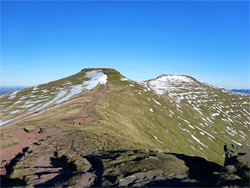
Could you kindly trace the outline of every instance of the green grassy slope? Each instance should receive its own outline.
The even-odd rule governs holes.
[[[34,112],[43,110],[50,107],[54,105],[61,100],[70,95],[72,91],[78,90],[79,88],[79,92],[75,95],[69,98],[72,99],[83,96],[89,91],[83,86],[88,85],[87,81],[91,79],[85,76],[86,71],[83,71],[71,76],[58,80],[32,87],[23,89],[19,91],[4,95],[1,96],[1,104],[0,106],[1,116],[0,116],[2,125],[8,122],[20,117],[25,116]],[[81,88],[83,92],[80,92]]]
[[[101,151],[132,149],[149,150],[154,150],[200,156],[212,161],[222,164],[224,160],[224,156],[223,145],[229,143],[250,144],[249,139],[249,95],[238,94],[216,87],[201,83],[190,77],[186,77],[193,81],[190,83],[174,83],[168,84],[167,89],[163,90],[163,94],[158,94],[153,86],[152,80],[148,82],[137,82],[124,78],[118,71],[111,69],[99,69],[104,71],[108,76],[108,90],[105,95],[100,98],[94,108],[101,118],[92,122],[86,126],[74,126],[69,118],[80,113],[86,104],[92,100],[92,97],[76,98],[101,89],[103,87],[101,84],[89,91],[85,89],[70,98],[75,100],[58,106],[50,110],[6,127],[1,127],[1,134],[5,134],[3,129],[10,128],[26,128],[33,130],[43,127],[47,132],[55,134],[49,139],[43,142],[51,146],[47,149],[52,151],[58,148],[57,143],[65,143],[68,137],[74,136],[74,147],[77,152],[83,154],[97,153]],[[86,72],[93,70],[89,69],[78,73],[74,75],[60,80],[37,86],[37,89],[29,88],[19,91],[12,99],[11,94],[5,95],[1,98],[1,105],[2,121],[6,121],[26,115],[32,112],[30,108],[39,107],[49,102],[55,100],[52,104],[47,105],[45,109],[56,103],[60,98],[54,100],[58,94],[61,90],[65,91],[64,96],[70,93],[72,85],[79,85],[90,79],[85,77]],[[42,151],[39,146],[34,146],[32,150],[39,155]],[[8,139],[11,143],[11,135],[6,135],[6,141],[5,145],[8,145]],[[28,105],[29,103],[34,105],[29,107],[21,108],[24,104]],[[11,112],[18,110],[18,113],[11,114]],[[55,127],[56,129],[64,131],[54,131]],[[63,132],[64,137],[59,136]],[[12,145],[19,142],[15,141]]]
[[[175,86],[179,91],[174,90],[170,92],[166,91],[163,95],[157,95],[155,91],[150,88],[146,88],[140,83],[131,80],[121,79],[124,77],[118,74],[110,74],[108,83],[109,89],[108,94],[99,101],[96,109],[103,118],[99,123],[102,129],[109,132],[129,138],[134,141],[145,143],[149,143],[153,145],[151,149],[202,156],[210,160],[222,163],[224,159],[223,145],[230,143],[249,144],[249,111],[248,109],[249,95],[239,95],[223,89],[201,83],[190,77],[195,82],[187,87],[185,83]],[[182,96],[188,96],[181,100]]]

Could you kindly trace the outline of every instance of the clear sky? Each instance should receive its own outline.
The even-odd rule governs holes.
[[[1,1],[1,86],[30,86],[45,83],[77,73],[83,68],[100,67],[114,68],[130,79],[139,80],[151,79],[162,74],[179,74],[190,75],[201,81],[229,89],[249,88],[249,1],[243,1],[123,1],[97,1],[93,2],[85,1],[38,1],[34,2],[28,1]]]

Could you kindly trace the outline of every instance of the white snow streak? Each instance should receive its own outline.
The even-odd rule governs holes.
[[[16,110],[9,113],[11,114],[15,114],[19,112],[20,112],[20,110]]]
[[[156,136],[153,137],[159,142],[163,144],[163,142],[159,140]]]
[[[15,95],[20,91],[15,91],[12,93],[11,94],[9,97],[9,99],[13,99],[17,96]]]
[[[233,140],[232,139],[233,142],[240,146],[242,146],[242,144]]]
[[[204,144],[197,138],[191,134],[191,135],[193,138],[194,139],[203,146],[207,148],[209,147]]]

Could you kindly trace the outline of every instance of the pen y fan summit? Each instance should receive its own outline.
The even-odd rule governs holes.
[[[235,93],[215,86],[200,82],[190,76],[180,75],[162,75],[154,79],[143,81],[136,81],[128,79],[115,70],[111,69],[84,69],[84,70],[72,76],[63,79],[29,88],[24,89],[13,93],[1,96],[1,118],[3,126],[31,127],[46,125],[52,122],[66,130],[75,130],[74,134],[87,134],[91,144],[91,150],[95,150],[144,149],[187,154],[188,155],[202,156],[212,161],[220,163],[224,161],[224,153],[223,148],[224,144],[249,145],[249,128],[250,124],[249,101],[249,95]],[[89,95],[101,90],[103,86],[107,86],[107,91],[96,102],[93,108],[86,112],[90,113],[94,110],[99,117],[89,120],[85,126],[72,124],[74,117],[78,117],[84,107],[88,106],[93,96]],[[26,118],[15,123],[10,123],[23,118]]]

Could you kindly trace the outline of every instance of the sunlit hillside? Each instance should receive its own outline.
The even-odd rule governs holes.
[[[128,79],[113,69],[84,69],[77,74],[52,82],[25,89],[1,96],[1,135],[2,139],[1,146],[2,151],[11,151],[11,148],[18,147],[29,134],[31,138],[43,138],[35,144],[31,143],[28,148],[11,167],[10,171],[4,170],[3,162],[1,167],[4,173],[8,174],[9,180],[19,180],[21,185],[27,184],[32,185],[47,186],[52,180],[61,185],[70,185],[80,181],[80,172],[83,173],[87,163],[96,163],[94,155],[106,154],[100,158],[98,164],[102,161],[105,168],[111,168],[107,162],[105,156],[114,157],[114,151],[120,151],[118,156],[122,156],[120,161],[133,160],[141,155],[146,160],[149,156],[150,160],[157,156],[164,161],[172,161],[170,165],[173,173],[185,173],[188,168],[181,162],[165,153],[174,153],[177,157],[181,155],[198,156],[215,163],[222,165],[224,161],[223,145],[227,144],[246,145],[250,146],[249,137],[250,115],[249,108],[249,95],[232,92],[215,86],[200,82],[190,76],[180,75],[162,75],[154,79],[143,81],[136,81]],[[67,164],[71,164],[78,173],[69,175],[64,182],[56,181],[57,174],[39,178],[35,175],[38,173],[45,173],[45,167],[53,171],[60,170],[58,166],[50,167],[53,160],[63,161]],[[123,168],[124,175],[120,178],[117,170],[113,184],[98,181],[97,185],[123,185],[119,179],[129,176]],[[23,140],[15,136],[15,131],[23,135]],[[174,171],[175,163],[180,166]],[[92,183],[97,181],[92,173],[94,179]],[[110,173],[104,169],[103,173]],[[117,167],[112,165],[112,169]],[[154,162],[157,167],[158,163]]]

